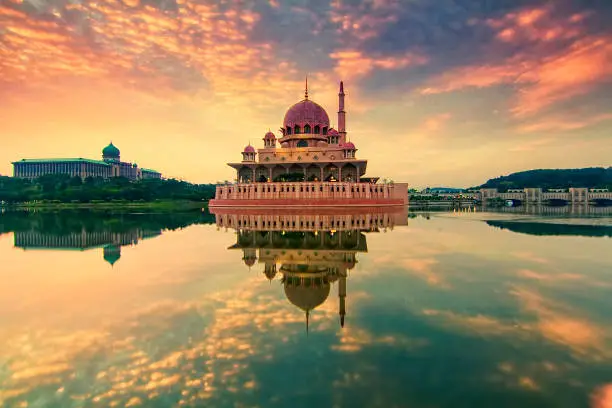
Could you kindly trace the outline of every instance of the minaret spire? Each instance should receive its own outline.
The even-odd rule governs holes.
[[[344,109],[344,101],[345,95],[343,85],[343,81],[340,81],[339,98],[338,122],[338,132],[340,135],[340,143],[346,143],[346,113]]]
[[[308,337],[309,331],[309,310],[306,310],[306,331]]]
[[[306,74],[305,87],[305,100],[308,100],[308,78]]]

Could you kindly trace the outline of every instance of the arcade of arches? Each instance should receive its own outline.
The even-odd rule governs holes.
[[[359,166],[352,163],[326,163],[314,164],[310,163],[298,164],[293,163],[285,165],[272,165],[252,164],[254,165],[243,164],[238,171],[238,183],[244,183],[277,181],[283,177],[291,176],[293,181],[332,181],[355,182],[359,182],[360,172]]]

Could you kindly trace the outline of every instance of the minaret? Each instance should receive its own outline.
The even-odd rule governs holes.
[[[338,132],[340,135],[340,143],[346,143],[346,113],[344,109],[344,99],[345,95],[343,87],[343,81],[340,82],[339,99],[338,124]]]
[[[346,288],[346,277],[343,273],[339,279],[338,283],[339,283],[338,287],[339,303],[339,309],[340,321],[341,327],[344,327],[344,323],[346,312],[345,308]]]

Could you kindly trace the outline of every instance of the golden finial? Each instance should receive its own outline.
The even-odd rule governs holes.
[[[306,74],[305,89],[305,99],[308,100],[308,79]]]

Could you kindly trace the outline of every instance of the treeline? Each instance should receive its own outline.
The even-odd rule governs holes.
[[[519,172],[491,179],[481,186],[476,188],[497,188],[500,192],[504,192],[509,189],[534,188],[540,187],[544,189],[567,189],[571,187],[604,188],[612,189],[612,167],[607,168],[558,169],[544,169]]]
[[[32,181],[25,179],[0,176],[0,200],[9,203],[20,203],[36,201],[89,203],[94,202],[121,201],[141,201],[148,202],[158,200],[182,200],[199,201],[214,198],[215,190],[215,184],[194,184],[173,179],[166,180],[146,179],[132,182],[126,178],[119,177],[106,180],[101,178],[87,178],[83,180],[79,177],[71,177],[67,175],[46,175]]]
[[[211,224],[215,222],[214,216],[207,212],[200,211],[141,214],[82,211],[59,212],[50,212],[6,211],[0,218],[0,234],[10,232],[35,231],[51,235],[64,235],[72,233],[109,231],[115,233],[123,233],[131,231],[137,228],[150,231],[161,230],[176,230],[195,224]]]

